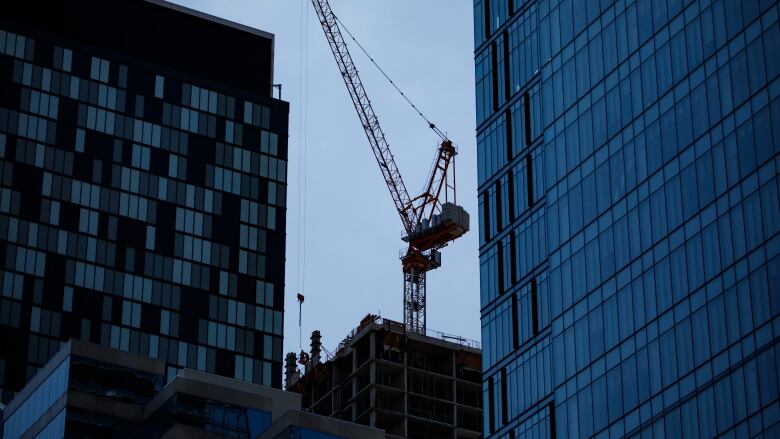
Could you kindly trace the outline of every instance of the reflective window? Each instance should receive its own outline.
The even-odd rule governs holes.
[[[4,436],[11,438],[21,437],[34,422],[47,410],[67,391],[68,385],[69,358],[64,361],[52,371],[50,375],[43,380],[12,413],[5,413],[6,419],[4,427]],[[56,429],[59,424],[56,422],[52,428]],[[59,436],[53,435],[49,437],[57,437]]]

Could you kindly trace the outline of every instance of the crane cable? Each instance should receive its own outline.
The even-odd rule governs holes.
[[[308,110],[308,41],[309,35],[308,31],[309,11],[307,5],[308,0],[301,0],[300,35],[300,69],[299,96],[302,104],[299,108],[299,152],[300,156],[298,162],[298,218],[297,231],[298,235],[297,276],[297,286],[300,291],[297,295],[299,303],[299,317],[298,321],[299,331],[299,349],[302,349],[302,306],[305,289],[306,273],[306,248],[307,198],[308,150],[307,146]]]
[[[306,290],[307,240],[307,221],[308,211],[307,207],[308,189],[308,116],[309,112],[308,99],[308,93],[309,77],[308,73],[309,57],[308,51],[309,29],[309,10],[308,5],[304,2],[305,6],[304,27],[304,95],[306,102],[303,109],[304,114],[303,119],[303,149],[304,153],[303,192],[303,247],[302,256],[303,260],[301,293],[303,294]]]
[[[382,68],[378,64],[362,45],[357,40],[342,21],[333,13],[334,18],[340,26],[349,36],[372,63],[382,74],[396,90],[428,125],[442,140],[447,140],[447,136],[432,122],[427,118],[409,98],[396,84]]]

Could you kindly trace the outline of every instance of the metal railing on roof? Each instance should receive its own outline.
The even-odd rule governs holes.
[[[376,314],[370,321],[365,321],[358,326],[352,329],[339,344],[335,352],[337,353],[348,346],[358,333],[364,328],[371,324],[385,326],[394,331],[400,333],[404,333],[404,327],[402,323],[389,319],[383,318]],[[426,336],[453,343],[470,348],[481,350],[481,342],[467,338],[430,329],[426,329]],[[332,358],[332,355],[327,356]]]
[[[428,337],[440,339],[444,341],[452,342],[470,348],[477,349],[481,350],[481,342],[476,340],[469,339],[464,337],[446,333],[430,329],[426,329],[426,334]]]

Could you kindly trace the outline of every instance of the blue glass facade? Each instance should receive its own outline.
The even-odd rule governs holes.
[[[485,437],[690,437],[780,435],[780,234],[780,201],[778,194],[780,159],[780,13],[777,1],[685,0],[474,0],[480,238],[480,259]]]
[[[21,404],[7,419],[3,432],[5,438],[18,438],[31,426],[42,417],[45,412],[54,406],[57,402],[68,390],[70,359],[66,358],[56,368]],[[42,437],[62,437],[65,408],[63,407],[58,415],[54,416],[48,427],[44,429],[48,432]]]

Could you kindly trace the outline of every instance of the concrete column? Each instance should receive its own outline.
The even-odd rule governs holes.
[[[370,380],[370,407],[375,410],[370,411],[370,426],[376,427],[377,421],[377,415],[376,411],[377,405],[376,387],[377,379],[376,369],[377,365],[376,358],[377,358],[376,345],[376,332],[372,331],[369,338],[370,346],[370,362],[369,366]]]
[[[454,426],[452,435],[453,439],[457,439],[457,422],[458,414],[459,410],[457,404],[457,375],[456,366],[457,362],[456,359],[457,353],[453,351],[452,354],[452,386],[453,392],[452,396],[453,406],[453,426]]]
[[[351,383],[352,389],[352,396],[354,397],[358,390],[358,385],[357,380],[354,375],[355,370],[357,369],[358,361],[357,353],[357,349],[353,347],[352,352],[352,379]],[[357,415],[357,408],[354,402],[350,404],[352,416],[351,416],[353,423],[356,419]]]
[[[403,357],[404,371],[403,375],[404,407],[403,434],[404,437],[408,437],[409,428],[408,423],[408,418],[409,414],[408,410],[409,406],[409,398],[408,394],[409,390],[408,385],[408,361],[406,349],[404,349]]]
[[[336,375],[337,371],[336,362],[333,365],[332,373],[328,379],[330,383],[329,390],[330,388],[331,408],[331,412],[330,416],[333,417],[339,408],[337,404],[338,400],[337,389],[338,384],[336,380]],[[340,391],[340,385],[339,388]]]

